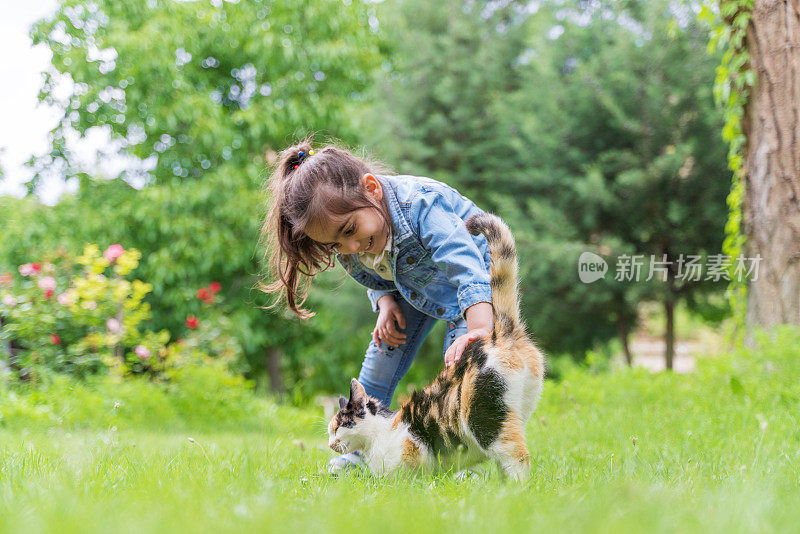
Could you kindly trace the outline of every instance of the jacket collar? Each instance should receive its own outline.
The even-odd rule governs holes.
[[[392,178],[388,176],[376,175],[382,186],[384,196],[385,196],[392,220],[394,233],[393,238],[393,249],[396,249],[397,245],[413,235],[409,223],[403,215],[400,208],[400,204],[395,191]]]

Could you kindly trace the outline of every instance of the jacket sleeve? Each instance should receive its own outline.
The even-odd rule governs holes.
[[[453,284],[457,286],[457,297],[462,317],[468,307],[480,302],[491,302],[490,275],[484,263],[483,255],[473,237],[467,230],[464,221],[457,215],[453,206],[445,196],[437,192],[428,192],[418,196],[411,204],[410,218],[412,226],[422,243],[432,256],[432,260]]]
[[[371,303],[374,312],[379,312],[378,304],[377,303],[379,299],[385,295],[393,295],[397,299],[398,292],[395,290],[376,290],[368,288],[367,291],[367,295]]]

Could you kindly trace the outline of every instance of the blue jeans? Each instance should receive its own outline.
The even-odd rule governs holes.
[[[396,387],[411,365],[420,347],[438,319],[420,312],[397,294],[395,297],[405,319],[406,327],[402,332],[406,334],[405,343],[395,347],[390,347],[382,340],[379,348],[373,341],[369,343],[359,376],[359,380],[369,395],[378,398],[387,408],[390,404]],[[462,317],[454,321],[448,322],[444,340],[443,355],[457,337],[467,332],[466,320]]]

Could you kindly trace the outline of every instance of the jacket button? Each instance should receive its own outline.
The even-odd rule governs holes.
[[[437,312],[438,315],[443,315],[445,311],[443,308],[437,308],[436,312]]]
[[[410,296],[412,300],[416,300],[418,297],[417,293],[416,292],[412,292],[410,295]]]
[[[410,256],[406,258],[406,263],[410,265],[414,263],[416,260],[414,257]]]

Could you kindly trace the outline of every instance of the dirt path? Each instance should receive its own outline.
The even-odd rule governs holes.
[[[665,345],[663,339],[654,338],[645,336],[636,336],[631,339],[630,349],[634,357],[633,364],[642,367],[654,372],[665,370]],[[673,368],[676,373],[692,373],[695,369],[696,357],[707,354],[709,348],[702,342],[690,340],[675,340],[675,354],[673,362]],[[618,359],[621,364],[623,360],[621,355]]]

